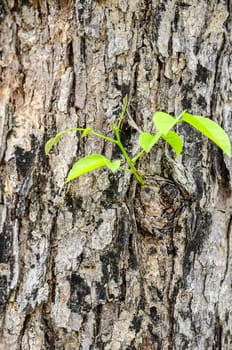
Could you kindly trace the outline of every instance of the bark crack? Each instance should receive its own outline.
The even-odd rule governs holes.
[[[28,328],[29,323],[31,318],[31,314],[27,314],[29,315],[26,315],[24,321],[22,325],[18,339],[18,349],[20,350],[24,350],[24,348],[22,346],[22,341],[25,334]]]
[[[169,321],[169,325],[170,325],[168,338],[169,344],[169,350],[173,350],[174,330],[174,310],[176,299],[176,295],[174,294],[174,290],[171,294],[171,290],[175,274],[174,268],[175,266],[175,253],[171,256],[171,266],[170,277],[168,283],[167,291],[168,301],[168,309]],[[172,229],[169,233],[171,249],[172,252],[175,252],[174,240],[173,234],[173,230]]]
[[[226,255],[226,264],[224,272],[223,277],[220,283],[220,287],[224,283],[226,276],[228,272],[229,261],[230,255],[230,236],[232,228],[232,216],[231,214],[227,229],[226,236],[226,244],[227,248]]]
[[[50,234],[50,247],[49,252],[50,256],[48,258],[48,265],[50,268],[48,272],[48,276],[47,280],[49,288],[49,292],[47,301],[44,305],[42,309],[42,316],[45,327],[44,326],[45,341],[50,350],[55,350],[55,345],[56,333],[54,327],[54,323],[51,317],[51,307],[52,303],[55,303],[56,281],[55,263],[55,259],[57,248],[56,236],[57,232],[57,218],[59,210],[60,209],[56,209],[56,210],[51,227]]]
[[[226,34],[222,33],[223,37],[222,36],[222,41],[217,53],[216,59],[215,66],[213,85],[212,91],[213,91],[210,104],[210,113],[212,116],[215,110],[216,110],[216,106],[218,101],[219,88],[218,90],[218,79],[220,75],[220,60],[222,56],[223,51],[225,47],[226,40],[225,35]]]

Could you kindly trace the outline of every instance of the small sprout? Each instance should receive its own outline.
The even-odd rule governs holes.
[[[86,137],[90,132],[91,134],[92,129],[91,131],[91,128],[86,128],[82,134],[81,136],[82,138]]]
[[[142,148],[146,153],[150,152],[151,148],[156,144],[162,135],[162,134],[163,133],[159,132],[155,135],[151,135],[151,134],[147,132],[143,132],[140,134],[139,141],[140,145]]]
[[[153,117],[153,122],[159,132],[160,132],[164,135],[166,135],[175,125],[178,121],[178,119],[173,117],[170,115],[166,113],[162,112],[156,112]]]
[[[48,154],[53,147],[58,144],[62,136],[67,133],[73,131],[77,131],[82,132],[82,137],[85,137],[90,134],[94,136],[115,144],[119,147],[123,156],[129,167],[130,172],[135,175],[138,182],[142,185],[145,183],[135,166],[136,161],[144,154],[144,152],[148,153],[159,140],[161,138],[167,142],[178,155],[182,152],[183,146],[182,140],[176,132],[172,130],[176,125],[178,123],[184,122],[189,124],[208,138],[213,142],[230,158],[231,152],[231,144],[227,134],[225,132],[217,123],[205,117],[192,115],[184,111],[176,118],[164,112],[156,112],[153,117],[153,122],[157,131],[155,135],[153,135],[147,132],[141,132],[139,138],[139,143],[141,147],[140,152],[131,159],[124,147],[120,138],[120,130],[126,111],[128,101],[126,96],[123,100],[122,112],[116,125],[111,125],[111,128],[116,138],[110,138],[95,132],[90,128],[73,128],[62,131],[48,141],[45,146],[45,153]],[[100,154],[90,154],[77,161],[69,172],[66,182],[67,183],[81,176],[94,170],[105,166],[114,173],[120,169],[125,171],[129,170],[120,166],[121,164],[120,160],[112,161]]]

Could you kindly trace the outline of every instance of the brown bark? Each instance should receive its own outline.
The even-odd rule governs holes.
[[[44,154],[44,143],[59,131],[69,127],[86,126],[110,136],[109,124],[118,117],[123,96],[129,95],[129,114],[140,129],[150,131],[152,127],[152,114],[157,110],[164,110],[175,115],[187,108],[191,113],[205,115],[216,121],[232,136],[231,63],[231,18],[231,1],[119,0],[104,1],[2,0],[0,4],[0,136],[1,140],[0,159],[1,163],[0,210],[1,217],[0,250],[0,298],[1,320],[0,349],[18,350],[59,349],[153,350],[158,349],[232,349],[231,321],[231,211],[232,205],[231,186],[232,164],[217,148],[186,125],[179,127],[185,144],[183,155],[179,159],[162,143],[139,162],[139,168],[147,182],[142,189],[129,174],[119,173],[112,175],[105,169],[94,172],[64,186],[65,177],[74,161],[85,154],[102,152],[112,159],[120,157],[118,151],[110,145],[90,137],[86,140],[74,134],[64,137],[49,157]],[[123,141],[132,155],[138,150],[138,132],[132,127],[129,116],[123,124]]]

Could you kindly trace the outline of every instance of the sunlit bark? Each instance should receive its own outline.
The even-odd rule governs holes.
[[[217,349],[230,350],[232,345],[231,323],[231,210],[232,206],[231,185],[232,163],[217,148],[186,125],[179,127],[185,146],[183,154],[178,159],[162,141],[149,155],[141,158],[137,167],[147,183],[141,188],[129,173],[110,174],[107,169],[99,170],[64,186],[64,181],[73,162],[85,154],[101,152],[112,159],[121,158],[118,150],[113,146],[95,138],[82,139],[75,133],[65,136],[49,157],[45,157],[44,146],[47,140],[61,130],[71,127],[88,127],[112,137],[109,125],[120,113],[122,98],[127,94],[129,98],[128,116],[124,120],[122,141],[132,156],[138,151],[138,132],[133,126],[131,118],[140,130],[152,131],[152,114],[157,110],[164,110],[176,116],[185,108],[192,113],[208,116],[216,121],[232,136],[232,90],[231,5],[229,1],[121,0],[103,1],[5,0],[0,2],[0,158],[1,162],[0,211],[1,222],[0,245],[0,314],[1,326],[0,349],[18,350],[61,349],[151,350],[156,349]]]

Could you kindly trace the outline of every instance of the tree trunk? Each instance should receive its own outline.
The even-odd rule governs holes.
[[[232,4],[230,0],[132,0],[75,0],[0,0],[0,67],[1,71],[0,100],[1,175],[0,200],[1,227],[0,242],[0,318],[1,322],[0,349],[22,350],[56,349],[75,350],[103,349],[107,350],[200,349],[228,350],[232,348],[231,317],[232,293],[231,289],[232,253],[231,248],[232,198],[231,191],[232,163],[217,148],[186,125],[179,127],[185,146],[183,154],[178,159],[162,141],[149,155],[140,159],[138,167],[147,182],[142,188],[130,174],[119,172],[113,176],[105,169],[96,171],[64,186],[67,173],[74,161],[88,153],[102,153],[113,159],[119,159],[120,155],[115,147],[92,137],[82,139],[75,133],[64,136],[49,157],[45,157],[44,146],[47,140],[61,130],[71,127],[88,127],[112,137],[109,125],[119,116],[123,96],[129,95],[128,114],[123,124],[123,141],[132,156],[138,151],[138,131],[133,127],[132,118],[141,130],[152,131],[152,114],[157,110],[164,110],[176,116],[185,109],[192,113],[208,116],[219,123],[232,136],[232,66],[231,62],[232,52]]]

